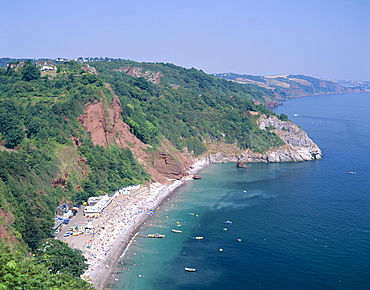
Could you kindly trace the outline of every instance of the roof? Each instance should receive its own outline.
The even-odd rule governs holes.
[[[36,66],[56,66],[56,63],[50,60],[41,60],[36,62]]]

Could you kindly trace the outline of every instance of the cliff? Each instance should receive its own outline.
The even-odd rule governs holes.
[[[257,122],[261,130],[270,130],[278,135],[286,144],[282,146],[272,148],[262,153],[259,153],[249,149],[245,150],[241,150],[237,145],[229,145],[223,144],[222,148],[215,148],[215,146],[211,146],[210,151],[214,151],[208,154],[205,154],[200,158],[211,163],[238,162],[263,162],[267,163],[282,162],[294,162],[314,160],[322,158],[322,154],[320,149],[308,136],[306,132],[305,132],[296,125],[289,121],[281,121],[275,116],[271,115],[269,116],[263,115],[258,118]]]
[[[272,100],[273,94],[268,90],[255,86],[248,86],[215,78],[195,69],[186,69],[170,64],[137,63],[130,61],[103,61],[80,64],[74,60],[58,64],[52,75],[42,76],[40,69],[30,61],[12,64],[0,71],[0,239],[28,251],[35,251],[42,240],[50,238],[59,225],[54,223],[55,211],[62,205],[77,206],[86,201],[89,197],[112,193],[122,187],[137,184],[161,183],[164,187],[184,177],[191,169],[195,172],[198,167],[190,168],[196,157],[206,162],[284,162],[310,160],[322,158],[320,150],[305,133],[292,123],[283,121],[264,106],[266,96]],[[72,277],[64,276],[62,280],[71,282]]]
[[[186,69],[170,64],[111,60],[80,64],[74,60],[58,64],[54,76],[42,77],[39,69],[30,61],[0,68],[0,162],[0,218],[0,238],[8,236],[28,245],[32,250],[36,249],[40,241],[52,235],[54,209],[63,203],[77,205],[93,196],[114,191],[123,186],[153,182],[168,184],[185,176],[195,158],[203,159],[207,162],[286,162],[319,159],[322,153],[302,130],[291,123],[282,121],[263,105],[266,97],[273,99],[272,91],[256,86],[247,86],[217,78],[195,69]]]
[[[153,147],[144,143],[135,136],[130,130],[130,126],[123,122],[121,118],[123,110],[119,98],[114,92],[109,84],[104,84],[109,90],[113,97],[111,103],[107,105],[100,101],[87,105],[85,109],[84,114],[79,117],[78,120],[86,131],[90,134],[93,144],[102,146],[106,148],[110,146],[115,145],[121,148],[127,148],[132,152],[136,159],[150,175],[153,182],[167,183],[172,179],[180,179],[185,175],[191,163],[190,159],[175,151],[169,153],[170,149],[168,148],[169,144],[164,140],[157,150],[149,150]]]

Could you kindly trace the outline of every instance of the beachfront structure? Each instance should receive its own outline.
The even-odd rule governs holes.
[[[98,215],[109,205],[112,200],[112,197],[109,197],[108,194],[107,194],[96,197],[90,197],[88,200],[88,206],[85,207],[84,212],[85,215],[88,214]]]
[[[141,185],[131,185],[133,186],[124,187],[115,192],[112,196],[108,196],[108,194],[102,195],[98,197],[90,197],[87,202],[87,205],[84,210],[84,214],[98,215],[110,204],[114,197],[118,196],[120,194],[130,194],[131,189],[132,190],[139,189]]]

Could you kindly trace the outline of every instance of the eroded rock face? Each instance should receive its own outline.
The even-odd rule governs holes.
[[[171,155],[165,152],[151,153],[146,150],[150,146],[145,144],[141,141],[130,131],[130,126],[121,120],[122,108],[118,96],[116,96],[110,86],[106,87],[111,90],[113,97],[109,106],[103,106],[103,102],[98,102],[90,104],[86,107],[84,115],[80,116],[78,119],[86,131],[89,133],[94,144],[106,147],[112,145],[116,145],[121,148],[127,148],[131,150],[137,160],[151,176],[152,181],[167,183],[174,179],[179,179],[186,175],[189,167],[192,162],[184,156],[180,156],[173,153]],[[162,145],[164,151],[170,150],[166,146],[164,141]]]
[[[141,77],[145,78],[146,80],[155,84],[159,84],[162,76],[163,76],[161,72],[155,72],[148,70],[143,70],[143,68],[137,67],[123,67],[119,69],[115,69],[112,71],[117,71],[122,72],[123,70],[126,74],[136,78]]]
[[[282,121],[276,117],[271,115],[267,117],[264,115],[259,118],[257,123],[258,123],[261,130],[266,130],[266,127],[273,128],[272,131],[278,135],[284,142],[304,160],[321,159],[322,155],[321,151],[317,145],[309,138],[306,132],[301,129],[296,125],[289,121]]]
[[[322,155],[320,148],[309,138],[306,132],[305,132],[296,125],[288,121],[282,121],[274,116],[266,116],[262,115],[257,122],[261,130],[266,130],[267,127],[278,135],[286,144],[285,145],[274,148],[262,153],[257,153],[250,149],[245,150],[222,151],[202,157],[205,158],[211,163],[242,162],[254,163],[259,162],[270,163],[279,162],[293,162],[306,161],[318,159],[321,159]]]

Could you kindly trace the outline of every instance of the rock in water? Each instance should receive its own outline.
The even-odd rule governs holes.
[[[236,165],[237,168],[247,168],[247,165],[246,165],[242,162],[239,161]]]

